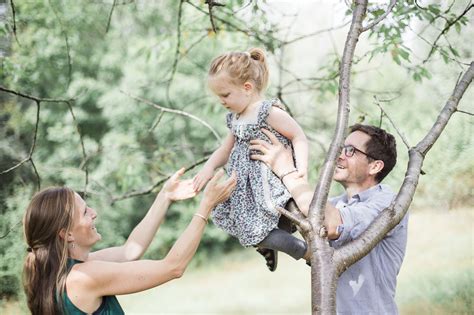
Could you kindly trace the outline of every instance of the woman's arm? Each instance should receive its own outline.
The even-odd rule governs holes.
[[[68,296],[82,296],[83,294],[95,297],[133,293],[145,290],[182,276],[188,264],[194,255],[197,249],[207,222],[207,218],[214,207],[228,198],[236,185],[236,175],[234,174],[222,183],[217,183],[224,173],[221,169],[211,180],[208,184],[196,215],[192,219],[189,225],[175,243],[166,257],[160,261],[144,260],[121,263],[98,261],[89,261],[85,263],[75,265],[67,279]]]
[[[267,120],[268,124],[274,129],[292,142],[295,155],[296,165],[299,175],[305,177],[307,180],[308,156],[308,142],[303,130],[301,127],[288,113],[281,109],[276,107],[272,107],[269,113]]]
[[[225,165],[226,164],[231,152],[234,145],[235,139],[233,135],[229,132],[227,136],[219,147],[211,156],[200,171],[196,175],[193,180],[195,190],[200,191],[212,177],[216,169]]]
[[[119,262],[132,261],[141,258],[144,253],[148,248],[164,218],[168,208],[172,201],[187,199],[197,195],[193,188],[193,184],[191,179],[182,181],[178,178],[185,172],[183,168],[170,177],[156,197],[152,205],[145,216],[137,226],[133,230],[124,245],[120,246],[103,249],[89,254],[88,260],[99,260]]]

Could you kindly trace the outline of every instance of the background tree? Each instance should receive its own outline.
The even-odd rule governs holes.
[[[98,223],[106,246],[122,241],[151,202],[150,192],[158,188],[172,171],[184,165],[192,172],[218,144],[218,140],[225,132],[224,109],[217,106],[206,90],[206,74],[209,61],[224,50],[243,50],[253,46],[263,47],[270,53],[272,64],[272,84],[269,94],[280,97],[289,111],[304,127],[312,142],[312,161],[316,161],[309,174],[313,180],[320,173],[335,126],[336,107],[342,57],[337,45],[347,31],[354,9],[350,3],[338,2],[327,15],[337,16],[338,23],[307,31],[282,22],[293,18],[262,1],[221,1],[225,6],[193,1],[150,3],[146,1],[122,1],[68,2],[51,0],[39,2],[0,1],[1,64],[0,73],[0,174],[0,286],[2,296],[15,296],[20,292],[18,259],[24,252],[21,231],[21,217],[29,197],[41,186],[65,184],[85,193],[90,203],[101,210],[102,218]],[[466,24],[473,5],[466,1],[438,2],[400,1],[395,4],[369,4],[363,25],[369,25],[391,10],[390,16],[363,33],[352,61],[351,105],[353,114],[338,126],[338,137],[329,151],[333,156],[347,120],[379,124],[393,133],[398,133],[386,116],[391,117],[407,142],[422,138],[434,121],[441,104],[419,103],[415,112],[411,103],[423,83],[439,98],[444,96],[440,82],[454,82],[455,73],[464,72],[472,58],[472,50],[465,41],[472,32],[472,26]],[[456,115],[456,129],[447,130],[448,137],[439,139],[445,149],[423,165],[430,179],[420,183],[414,205],[453,207],[474,202],[471,194],[474,163],[472,159],[472,125],[469,115]],[[156,258],[164,254],[186,222],[193,205],[192,201],[170,208],[167,223],[147,255]],[[212,226],[203,242],[197,262],[215,252],[221,254],[236,248],[236,242]],[[334,50],[325,51],[309,66],[300,61],[307,51],[301,47],[320,47],[333,40]],[[389,180],[392,185],[400,184],[407,159],[403,157]],[[388,79],[371,70],[382,62],[390,75]],[[439,169],[436,164],[444,160],[452,161],[449,169]],[[394,62],[386,66],[387,57]],[[414,42],[427,46],[420,48]]]

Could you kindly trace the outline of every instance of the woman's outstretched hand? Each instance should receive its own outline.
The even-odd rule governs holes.
[[[259,160],[267,164],[278,177],[295,169],[292,154],[290,148],[285,148],[283,144],[276,138],[276,136],[269,131],[265,129],[261,129],[264,134],[270,139],[271,143],[258,139],[254,139],[250,141],[249,149],[258,151],[262,154],[254,154],[249,157],[255,160]]]
[[[204,195],[202,201],[202,205],[203,203],[210,212],[216,205],[225,201],[229,198],[235,187],[237,183],[237,176],[235,172],[227,179],[221,182],[218,182],[224,174],[224,170],[221,169],[211,178],[206,187],[204,191]]]
[[[167,199],[171,201],[183,200],[188,199],[193,197],[198,193],[194,190],[193,183],[193,179],[184,180],[180,180],[180,176],[184,175],[185,168],[181,168],[169,178],[166,182],[163,187],[163,191]]]

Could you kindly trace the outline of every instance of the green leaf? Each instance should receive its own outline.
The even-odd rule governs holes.
[[[406,50],[400,49],[398,51],[401,58],[406,59],[404,60],[410,61],[409,58],[409,54]]]
[[[461,24],[459,23],[455,23],[455,25],[454,25],[456,30],[459,35],[461,31]]]

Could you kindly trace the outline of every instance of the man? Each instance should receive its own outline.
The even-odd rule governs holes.
[[[346,189],[343,195],[330,199],[325,210],[325,223],[332,246],[336,248],[358,237],[378,215],[382,210],[389,206],[395,195],[389,187],[380,183],[396,164],[396,143],[394,137],[382,129],[372,126],[356,124],[350,127],[350,133],[345,140],[342,152],[338,158],[333,178]],[[408,215],[375,247],[363,258],[348,268],[338,279],[337,294],[337,314],[398,314],[395,298],[396,280],[406,249]],[[270,139],[271,144],[260,140],[253,140],[250,148],[261,152],[261,155],[252,155],[253,159],[260,160],[268,164],[281,179],[292,195],[301,211],[307,215],[313,191],[305,180],[299,176],[295,169],[290,152],[272,135],[264,131]]]

